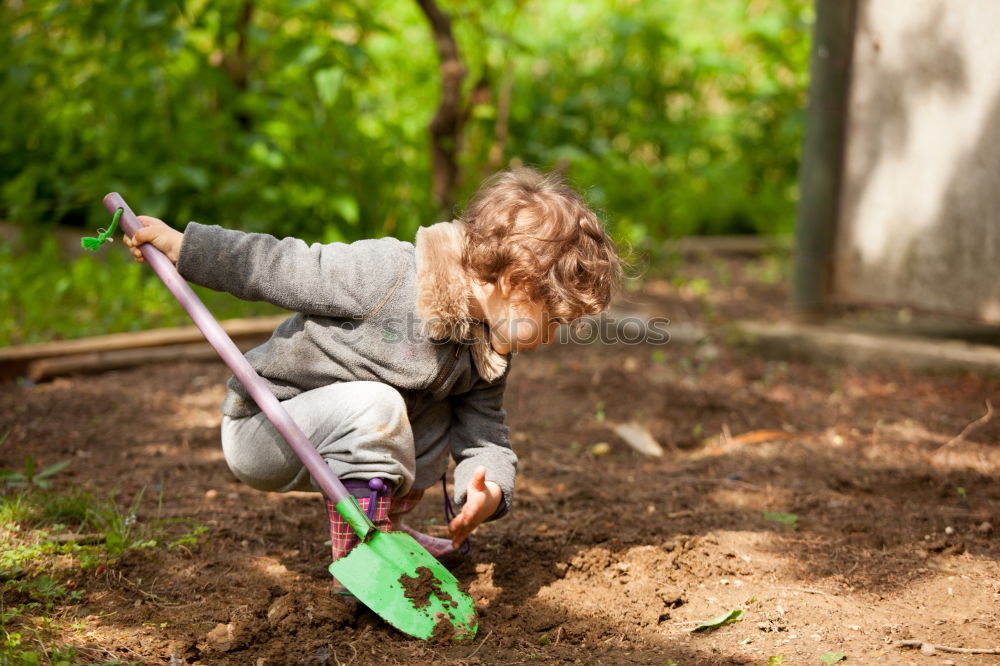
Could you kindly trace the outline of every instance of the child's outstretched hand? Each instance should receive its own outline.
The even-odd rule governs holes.
[[[449,523],[449,529],[452,539],[453,547],[458,548],[465,539],[474,531],[477,526],[495,513],[502,498],[502,491],[496,482],[485,480],[487,469],[483,466],[479,466],[474,472],[467,489],[466,501],[461,512]]]
[[[124,242],[137,262],[144,263],[144,258],[138,246],[148,242],[161,251],[175,264],[177,263],[183,239],[183,233],[173,229],[159,219],[147,216],[137,216],[138,221],[143,225],[130,239],[126,233],[124,237]]]

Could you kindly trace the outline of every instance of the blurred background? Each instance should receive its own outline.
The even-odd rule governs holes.
[[[786,235],[793,231],[814,7],[808,0],[715,0],[711,3],[547,0],[364,2],[244,0],[7,0],[0,5],[0,181],[0,220],[4,221],[0,274],[0,346],[187,323],[187,318],[150,270],[130,263],[119,242],[95,256],[78,256],[79,238],[111,223],[99,200],[107,191],[119,190],[137,213],[158,216],[180,229],[190,220],[323,242],[392,235],[409,240],[419,226],[451,218],[486,175],[517,163],[564,172],[599,211],[618,240],[633,247],[640,262],[665,260],[672,239],[690,235]],[[270,308],[201,292],[219,318],[275,312]]]

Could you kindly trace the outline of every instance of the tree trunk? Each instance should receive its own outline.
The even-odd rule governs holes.
[[[450,214],[455,202],[455,191],[459,178],[459,171],[457,159],[465,117],[461,110],[461,85],[467,71],[461,59],[451,26],[451,19],[443,13],[433,0],[416,0],[430,23],[435,39],[440,62],[442,81],[442,94],[437,110],[429,126],[431,143],[432,165],[432,194],[436,206]]]

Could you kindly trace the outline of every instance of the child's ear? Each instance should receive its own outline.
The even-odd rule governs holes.
[[[502,275],[496,283],[496,288],[500,296],[505,300],[509,300],[512,293],[511,281],[507,275]]]

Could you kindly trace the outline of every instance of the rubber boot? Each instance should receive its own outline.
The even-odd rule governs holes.
[[[390,495],[392,488],[381,479],[376,478],[368,481],[360,480],[345,480],[344,485],[357,500],[361,508],[368,516],[377,529],[384,532],[391,531],[392,527],[389,517],[389,513],[392,502]],[[336,561],[350,552],[359,543],[358,535],[335,509],[335,503],[326,498],[327,511],[330,523],[330,536],[332,555],[332,561]],[[354,596],[334,577],[333,582],[333,593],[346,596]]]
[[[392,524],[392,529],[405,532],[411,536],[431,554],[439,560],[452,559],[461,551],[453,547],[450,539],[431,536],[418,531],[412,528],[404,522],[403,516],[411,512],[421,500],[424,494],[424,490],[413,490],[401,497],[393,498],[389,512],[389,518]]]

